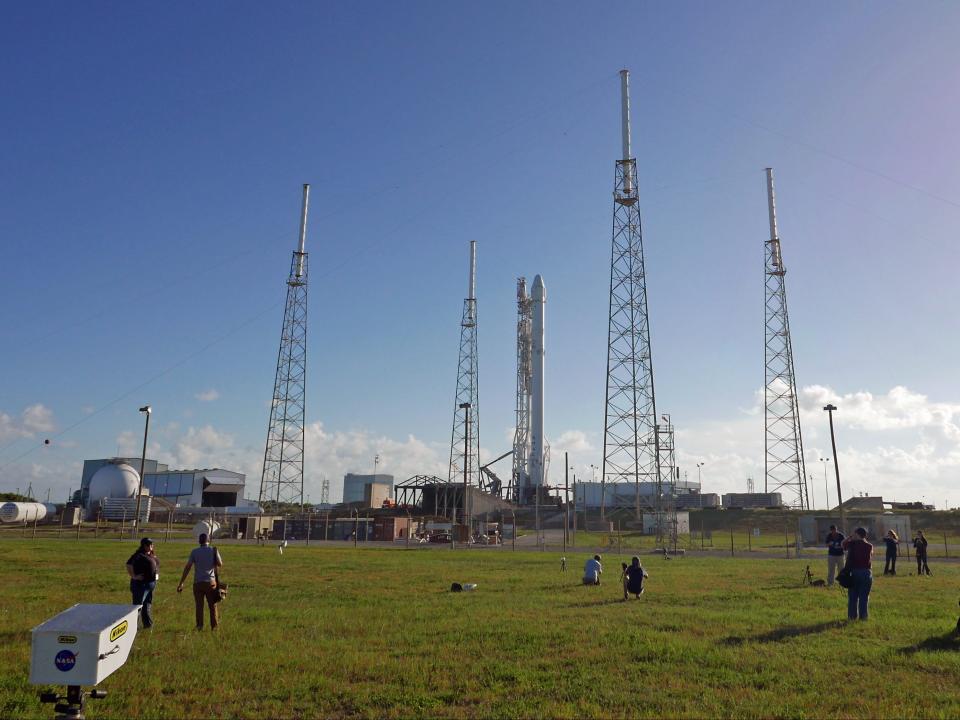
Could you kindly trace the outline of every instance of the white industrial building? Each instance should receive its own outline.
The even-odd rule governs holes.
[[[229,512],[259,512],[259,505],[244,498],[245,474],[222,469],[170,470],[167,465],[149,459],[144,463],[143,494],[141,501],[141,516],[145,519],[151,510],[161,505],[187,512],[191,509],[216,508]],[[112,458],[85,461],[81,487],[75,499],[83,505],[89,516],[98,514],[109,519],[131,518],[135,515],[137,489],[139,485],[139,474],[136,469],[141,461],[135,458]]]
[[[624,507],[631,508],[636,506],[637,487],[635,483],[576,482],[576,506],[581,509],[590,508],[601,508],[601,502],[606,509],[611,509]],[[665,481],[661,486],[664,492],[663,503],[672,503],[686,508],[699,507],[700,486],[697,482],[679,481],[672,483]],[[641,507],[656,508],[656,482],[640,482],[639,486]],[[716,507],[717,501],[714,493],[703,497],[703,507]],[[676,503],[669,495],[670,488],[676,488]]]

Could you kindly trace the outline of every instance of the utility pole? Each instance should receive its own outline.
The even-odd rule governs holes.
[[[134,521],[134,532],[133,537],[139,537],[140,522],[141,502],[143,483],[143,478],[145,466],[145,459],[149,426],[150,418],[152,412],[150,404],[139,408],[139,412],[145,413],[146,416],[143,445],[137,494],[136,509],[136,515]]]
[[[565,484],[564,521],[563,544],[564,555],[566,553],[568,530],[569,532],[569,463],[568,454],[566,451],[564,455],[565,461]]]

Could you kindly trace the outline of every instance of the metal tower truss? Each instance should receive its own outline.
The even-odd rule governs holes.
[[[657,457],[659,464],[658,484],[656,490],[655,509],[657,520],[657,543],[669,543],[675,550],[677,541],[677,473],[675,447],[675,433],[670,415],[664,414],[660,419],[656,432],[658,447]]]
[[[634,483],[636,490],[636,510],[640,514],[640,482],[659,482],[660,474],[655,426],[656,411],[648,316],[646,280],[636,179],[636,161],[632,158],[616,162],[610,287],[603,476],[604,483]]]
[[[285,311],[273,392],[259,497],[260,504],[303,503],[306,357],[308,255],[304,249],[309,191],[309,186],[304,184],[299,247],[293,254],[287,288]]]
[[[790,328],[787,307],[784,264],[777,230],[772,169],[767,168],[767,178],[770,237],[765,246],[765,492],[785,492],[784,504],[802,509],[810,508],[805,468]]]
[[[476,242],[471,240],[470,279],[468,297],[464,299],[461,327],[456,396],[455,402],[448,478],[449,482],[462,482],[466,471],[468,485],[480,487],[479,468],[479,427],[478,356],[477,329],[477,304],[475,296],[475,278]]]
[[[530,419],[532,368],[532,302],[527,292],[525,278],[521,277],[517,282],[517,303],[518,307],[517,326],[517,372],[516,395],[516,426],[513,447],[513,465],[509,497],[514,502],[523,503],[528,500],[529,477],[528,458],[530,451]]]

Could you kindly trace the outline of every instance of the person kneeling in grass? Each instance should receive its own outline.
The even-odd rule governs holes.
[[[601,555],[595,555],[585,563],[583,581],[583,585],[600,585],[600,575],[602,574]]]
[[[641,566],[639,557],[634,556],[630,565],[623,564],[623,577],[624,601],[628,600],[628,594],[633,593],[638,600],[644,591],[644,581],[648,576],[647,572]]]

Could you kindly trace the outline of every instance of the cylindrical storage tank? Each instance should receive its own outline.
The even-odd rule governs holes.
[[[0,521],[7,523],[16,523],[40,521],[47,517],[51,517],[55,514],[56,510],[54,505],[46,505],[41,503],[31,502],[8,502],[0,507]]]
[[[204,520],[195,524],[192,533],[193,537],[196,538],[201,534],[206,534],[210,540],[214,538],[221,528],[220,522]]]

